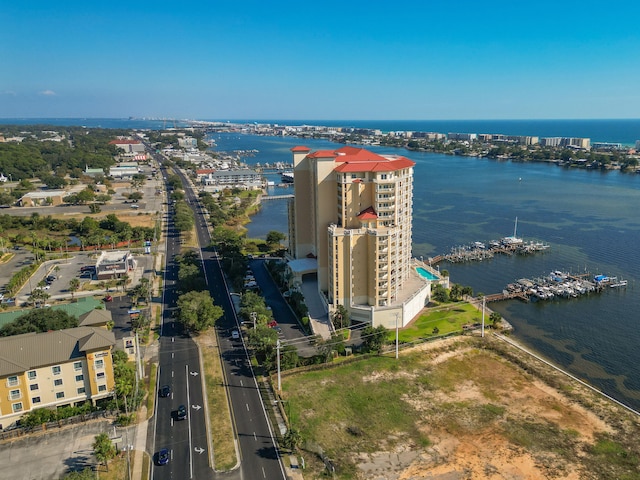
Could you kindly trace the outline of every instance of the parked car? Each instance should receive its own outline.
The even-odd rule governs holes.
[[[278,326],[278,325],[277,321],[273,320],[266,325],[270,328],[274,328]]]
[[[163,385],[159,390],[159,396],[162,397],[169,397],[171,394],[171,387],[168,385]]]
[[[164,465],[168,464],[170,456],[169,450],[165,448],[162,448],[157,454],[157,459],[156,461],[157,465]]]
[[[113,297],[110,295],[106,295],[103,299],[104,302],[109,302],[113,301]]]
[[[80,272],[91,272],[95,271],[95,266],[89,265],[85,265],[80,268]]]
[[[180,420],[185,420],[187,417],[187,411],[185,405],[179,405],[177,412],[177,419]]]
[[[139,209],[139,205],[135,204],[132,204],[130,208],[135,209]]]
[[[239,331],[237,329],[233,329],[231,333],[232,339],[238,339],[240,338]]]

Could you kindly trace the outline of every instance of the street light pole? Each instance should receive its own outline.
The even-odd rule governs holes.
[[[251,312],[251,318],[253,323],[253,327],[254,331],[256,329],[257,313],[255,312]]]

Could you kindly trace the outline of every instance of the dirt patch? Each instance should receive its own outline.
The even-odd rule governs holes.
[[[616,434],[616,429],[590,410],[501,357],[452,339],[419,347],[429,359],[427,368],[431,369],[437,385],[423,390],[420,395],[407,395],[402,399],[422,414],[421,430],[431,443],[426,447],[417,446],[409,442],[396,442],[390,449],[354,454],[359,479],[409,480],[427,479],[448,480],[485,480],[508,479],[512,480],[604,478],[586,470],[580,459],[600,434]],[[412,373],[383,371],[363,378],[364,383],[388,380],[394,376],[407,377]],[[450,382],[458,373],[462,371],[459,381]]]

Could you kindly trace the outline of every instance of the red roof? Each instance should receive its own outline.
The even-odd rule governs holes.
[[[212,173],[216,172],[215,171],[215,169],[197,169],[196,171],[196,175]]]
[[[369,207],[359,213],[357,217],[361,220],[368,220],[377,219],[378,217],[373,207]]]
[[[124,139],[122,140],[113,140],[108,143],[112,144],[140,144],[141,142],[136,140]]]
[[[366,171],[375,172],[381,172],[398,170],[413,167],[416,163],[402,156],[391,158],[385,157],[365,149],[349,146],[345,146],[336,150],[322,150],[311,153],[308,157],[317,158],[334,158],[335,162],[340,163],[334,170],[338,172],[362,172]]]
[[[303,146],[296,146],[290,149],[293,152],[309,152],[311,149],[307,147]]]

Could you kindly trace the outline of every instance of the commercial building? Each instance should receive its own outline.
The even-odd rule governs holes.
[[[18,204],[23,207],[46,206],[55,206],[64,203],[62,199],[70,193],[63,190],[45,190],[41,191],[28,192],[18,200]]]
[[[88,400],[93,402],[111,395],[114,388],[114,377],[111,353],[115,343],[114,333],[102,328],[87,326],[43,333],[32,333],[0,338],[0,429],[9,427],[31,410],[44,407],[53,408],[61,406],[81,404]]]
[[[295,197],[289,208],[289,242],[290,254],[294,259],[303,260],[305,270],[297,272],[293,268],[296,281],[302,281],[302,275],[313,271],[310,260],[315,260],[318,288],[330,311],[342,304],[349,312],[353,320],[391,328],[396,325],[404,326],[421,311],[430,293],[430,282],[417,273],[411,253],[412,243],[412,202],[414,162],[402,156],[384,156],[359,148],[348,146],[339,149],[312,152],[306,147],[293,147]]]
[[[96,276],[98,280],[102,280],[118,278],[136,269],[136,262],[130,251],[103,251],[96,262]]]

